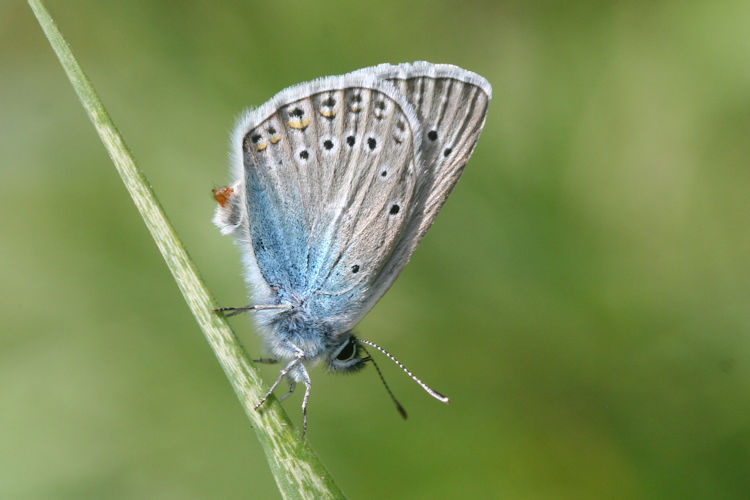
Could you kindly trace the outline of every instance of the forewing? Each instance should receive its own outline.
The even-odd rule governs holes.
[[[476,74],[452,65],[418,62],[395,66],[385,65],[376,70],[377,75],[396,85],[414,107],[421,124],[423,136],[421,142],[422,167],[419,173],[418,184],[419,196],[425,199],[423,214],[417,214],[420,221],[418,235],[412,245],[417,245],[431,224],[458,180],[476,145],[484,125],[492,90],[487,80]]]
[[[394,84],[413,106],[419,119],[422,130],[420,153],[422,161],[418,173],[416,194],[409,208],[409,219],[402,238],[378,277],[377,283],[373,287],[365,312],[386,292],[403,268],[433,222],[459,178],[474,149],[484,125],[492,90],[490,85],[483,77],[455,66],[417,62],[395,66],[387,64],[361,70],[373,74]]]

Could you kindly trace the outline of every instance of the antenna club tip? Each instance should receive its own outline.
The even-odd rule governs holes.
[[[407,420],[408,416],[406,411],[400,404],[398,405],[397,406],[397,410],[404,420]]]
[[[440,401],[446,404],[449,404],[450,402],[450,398],[443,395],[435,391],[435,397]]]

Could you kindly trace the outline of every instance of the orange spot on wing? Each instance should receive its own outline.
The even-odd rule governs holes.
[[[226,205],[233,193],[233,189],[230,187],[226,187],[218,189],[214,188],[212,191],[214,198],[219,204],[222,208]]]

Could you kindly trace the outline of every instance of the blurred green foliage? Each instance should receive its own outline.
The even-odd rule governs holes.
[[[748,498],[750,494],[750,140],[750,5],[746,2],[465,2],[436,0],[411,2],[139,2],[48,1],[48,5],[148,177],[207,282],[222,303],[236,306],[246,301],[238,251],[210,223],[213,205],[209,190],[228,181],[227,136],[238,113],[294,83],[378,63],[423,60],[455,63],[489,78],[495,93],[484,134],[461,182],[402,277],[358,329],[391,350],[420,376],[453,399],[448,408],[431,399],[396,369],[384,363],[385,375],[411,415],[402,422],[371,369],[355,377],[335,377],[314,369],[309,440],[351,498]],[[2,216],[0,330],[0,498],[275,498],[278,494],[252,431],[25,2],[6,2],[0,5],[0,207]],[[250,353],[259,353],[259,343],[246,318],[233,321]],[[299,422],[299,393],[285,404]],[[277,368],[263,368],[270,382]]]

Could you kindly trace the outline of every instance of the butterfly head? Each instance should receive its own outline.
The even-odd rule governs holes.
[[[362,347],[353,335],[347,334],[339,344],[333,346],[329,352],[329,356],[327,360],[330,371],[345,373],[354,373],[364,368],[366,362],[372,359],[366,355],[363,358],[364,351]]]

